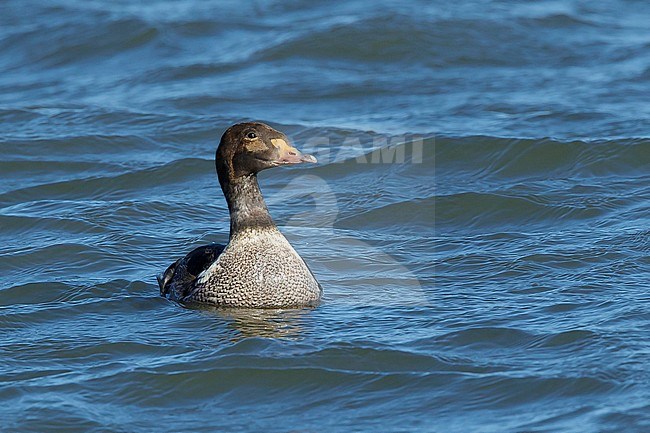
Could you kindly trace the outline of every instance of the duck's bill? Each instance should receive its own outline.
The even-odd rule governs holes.
[[[271,139],[272,143],[278,150],[279,156],[276,161],[279,164],[288,164],[311,163],[316,163],[317,159],[312,155],[304,154],[294,147],[288,144],[285,140],[281,139]]]
[[[290,164],[311,163],[317,163],[317,159],[312,155],[307,154],[303,154],[296,150],[295,150],[293,154],[284,155],[277,161],[281,164]]]

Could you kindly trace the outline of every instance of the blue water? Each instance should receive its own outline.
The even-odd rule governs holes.
[[[374,2],[161,0],[157,1],[4,0],[0,10],[0,432],[217,432],[649,432],[650,422],[650,5],[642,1],[548,1]],[[197,245],[228,240],[228,213],[214,173],[214,151],[221,134],[232,123],[254,119],[270,123],[319,158],[319,166],[269,170],[259,180],[273,217],[324,287],[324,304],[313,310],[227,310],[186,308],[160,297],[154,275]]]

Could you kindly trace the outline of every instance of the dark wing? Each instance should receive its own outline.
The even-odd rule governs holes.
[[[218,244],[212,244],[196,248],[184,257],[178,260],[168,267],[162,274],[157,277],[161,295],[169,298],[178,300],[187,295],[193,286],[197,276],[212,264],[224,250],[225,246]]]

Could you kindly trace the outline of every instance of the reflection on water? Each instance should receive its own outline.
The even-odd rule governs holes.
[[[304,328],[304,319],[312,310],[308,308],[302,309],[262,309],[240,308],[230,308],[218,307],[202,304],[190,304],[186,307],[198,309],[208,315],[212,315],[221,319],[225,319],[229,327],[236,333],[232,340],[237,340],[248,337],[279,338],[286,338],[299,337]]]

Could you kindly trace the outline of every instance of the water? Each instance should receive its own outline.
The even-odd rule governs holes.
[[[650,270],[650,8],[643,1],[431,2],[197,1],[6,0],[0,6],[0,431],[147,432],[151,431],[388,432],[650,432],[650,296],[648,289]],[[265,120],[290,135],[300,147],[318,154],[320,166],[266,171],[260,181],[272,214],[326,289],[324,303],[314,311],[189,310],[159,297],[154,275],[197,244],[227,240],[228,218],[214,173],[213,154],[224,128],[244,119]]]

